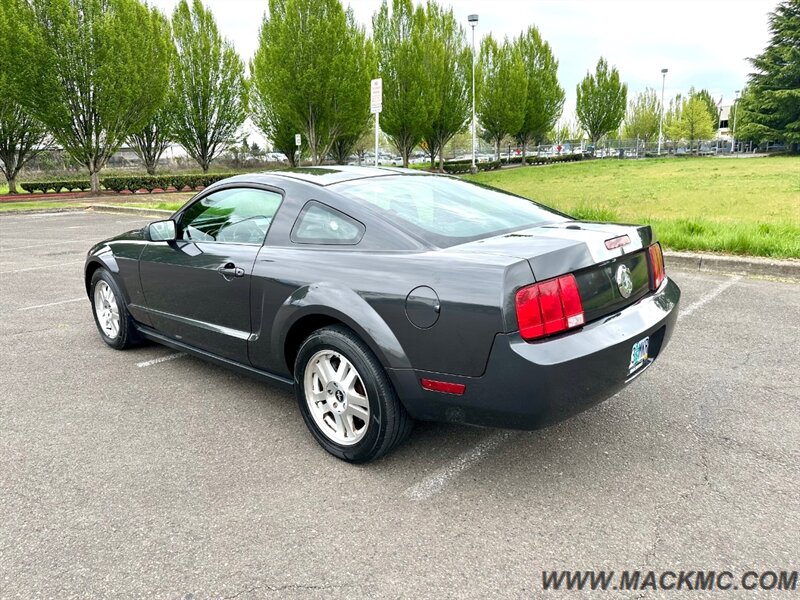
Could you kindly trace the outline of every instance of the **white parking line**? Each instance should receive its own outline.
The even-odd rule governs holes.
[[[29,271],[45,269],[58,268],[66,266],[82,264],[85,262],[83,261],[75,261],[73,262],[61,263],[50,265],[45,265],[33,267],[29,267],[20,269],[5,271],[1,271],[0,275],[4,275],[27,272]]]
[[[484,440],[469,451],[460,456],[450,464],[410,487],[405,490],[404,495],[415,500],[425,500],[437,494],[455,477],[478,462],[499,445],[510,437],[515,432],[507,431],[499,431]]]
[[[45,247],[50,246],[71,244],[76,243],[89,243],[94,242],[95,244],[98,240],[95,238],[90,239],[80,240],[58,241],[53,241],[45,243],[22,246],[8,248],[0,247],[0,252],[10,251],[33,248],[40,247]]]
[[[187,356],[186,354],[178,352],[178,353],[171,354],[154,359],[137,363],[136,366],[139,368],[147,367],[151,366],[168,361],[182,357]]]
[[[741,280],[742,276],[734,276],[729,279],[707,294],[700,298],[700,299],[681,310],[679,314],[680,317],[686,317],[704,306],[709,302]]]
[[[19,308],[18,307],[17,311],[25,311],[48,307],[81,301],[87,300],[86,296],[82,296],[82,297],[66,300],[43,304],[25,307]]]

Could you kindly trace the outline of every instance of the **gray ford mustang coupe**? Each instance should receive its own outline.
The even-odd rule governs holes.
[[[146,338],[262,379],[294,388],[301,413],[311,433],[328,452],[346,461],[365,462],[387,453],[408,436],[414,419],[532,430],[569,417],[607,398],[646,370],[666,347],[675,323],[680,290],[665,274],[662,253],[649,226],[581,222],[529,200],[459,179],[399,169],[337,166],[243,175],[221,181],[203,190],[170,218],[98,243],[87,253],[85,283],[101,338],[112,348],[124,349]]]

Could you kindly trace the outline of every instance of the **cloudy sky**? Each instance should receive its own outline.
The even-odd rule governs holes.
[[[560,63],[559,78],[567,96],[563,118],[570,118],[574,111],[576,86],[601,55],[617,67],[632,93],[650,87],[661,89],[661,68],[669,68],[666,83],[666,96],[686,91],[692,86],[709,89],[714,97],[728,103],[743,85],[750,68],[746,59],[759,53],[768,41],[767,14],[778,4],[776,0],[451,0],[441,0],[446,4],[451,4],[458,19],[467,27],[467,14],[478,13],[480,18],[476,38],[491,31],[497,37],[517,35],[531,24],[535,24],[552,47]],[[249,59],[255,51],[259,26],[267,5],[267,0],[203,0],[215,14],[222,34],[231,40],[244,58]],[[379,0],[343,0],[353,7],[356,17],[370,29],[372,15],[380,4]],[[179,0],[150,0],[169,14]]]

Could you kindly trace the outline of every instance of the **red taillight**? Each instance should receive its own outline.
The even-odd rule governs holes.
[[[440,381],[422,378],[421,381],[421,385],[423,389],[457,395],[463,395],[466,387],[464,384]]]
[[[554,279],[524,287],[516,292],[516,310],[521,337],[528,341],[583,325],[585,321],[580,295],[574,275],[568,274]]]
[[[655,243],[649,247],[648,252],[649,250],[650,265],[652,277],[652,289],[655,290],[659,288],[665,278],[665,270],[662,250],[659,243]]]

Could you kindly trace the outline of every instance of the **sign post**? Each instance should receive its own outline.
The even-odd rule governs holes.
[[[371,82],[370,96],[371,100],[371,113],[375,115],[375,153],[374,164],[377,168],[379,157],[379,115],[382,109],[382,78],[372,79]]]

